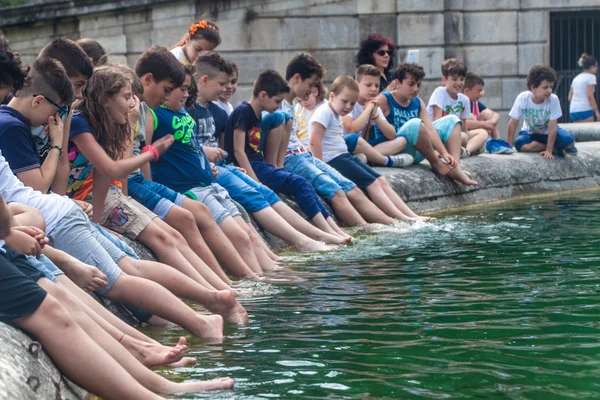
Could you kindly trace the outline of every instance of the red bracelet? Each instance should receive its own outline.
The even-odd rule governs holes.
[[[146,152],[149,151],[153,152],[155,160],[153,161],[158,161],[159,159],[159,154],[157,150],[154,146],[150,145],[149,145],[142,147],[142,152]]]

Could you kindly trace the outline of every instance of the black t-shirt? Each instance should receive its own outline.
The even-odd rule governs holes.
[[[224,150],[228,152],[228,160],[226,161],[239,165],[238,161],[235,159],[234,150],[234,130],[239,128],[244,130],[246,133],[244,149],[249,161],[262,161],[264,157],[261,147],[261,135],[262,137],[261,126],[262,118],[256,115],[251,105],[247,102],[244,102],[236,107],[229,117],[226,125],[224,141]]]

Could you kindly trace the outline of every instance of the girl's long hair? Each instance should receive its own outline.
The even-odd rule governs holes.
[[[170,50],[184,45],[188,36],[190,41],[197,39],[204,39],[212,43],[217,47],[221,42],[221,38],[219,33],[219,29],[216,24],[208,20],[203,19],[195,23],[191,24],[187,34],[183,36],[181,40],[171,47]]]
[[[129,121],[122,125],[118,124],[109,114],[108,109],[102,104],[105,100],[119,93],[121,89],[131,85],[130,81],[123,72],[121,68],[113,66],[103,66],[96,69],[88,82],[84,92],[83,97],[74,107],[87,119],[93,135],[96,140],[108,155],[115,160],[121,158],[130,144],[132,133]]]

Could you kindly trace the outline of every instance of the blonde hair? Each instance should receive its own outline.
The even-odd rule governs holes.
[[[330,90],[334,95],[338,95],[342,92],[345,87],[352,91],[359,92],[360,90],[358,85],[354,79],[350,76],[341,76],[336,78],[332,84]]]

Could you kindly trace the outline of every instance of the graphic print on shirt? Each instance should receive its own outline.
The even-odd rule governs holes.
[[[255,151],[255,152],[260,153],[261,130],[261,128],[259,127],[254,127],[249,131],[248,132],[248,138],[250,147]]]
[[[523,117],[526,121],[531,133],[545,133],[548,128],[548,124],[550,119],[550,115],[549,111],[545,109],[541,109],[525,108],[523,111]]]
[[[172,120],[172,124],[174,139],[184,144],[190,143],[192,141],[193,135],[194,122],[192,118],[188,113],[184,115],[174,115]]]
[[[404,125],[409,120],[414,118],[418,118],[419,116],[420,109],[413,109],[409,110],[403,109],[392,108],[394,115],[394,127],[398,128]]]
[[[464,106],[462,102],[458,102],[454,107],[450,104],[446,105],[443,111],[443,116],[452,115],[450,114],[459,115],[464,111]]]
[[[68,183],[67,194],[70,198],[84,199],[92,191],[92,174],[93,166],[85,156],[84,154],[80,152],[77,146],[73,146],[69,152],[68,157],[70,165],[70,170]]]
[[[210,116],[205,118],[197,118],[196,121],[198,136],[199,141],[204,145],[211,147],[218,147],[218,143],[215,137],[216,127],[214,117]]]

